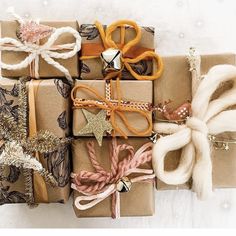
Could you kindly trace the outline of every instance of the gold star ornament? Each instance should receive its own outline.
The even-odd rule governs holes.
[[[78,134],[80,134],[80,135],[93,133],[100,147],[101,145],[102,147],[102,141],[104,132],[106,132],[111,133],[111,132],[113,128],[110,122],[106,120],[106,112],[105,110],[101,110],[99,113],[95,114],[92,113],[84,109],[82,109],[82,111],[88,123],[80,130]]]

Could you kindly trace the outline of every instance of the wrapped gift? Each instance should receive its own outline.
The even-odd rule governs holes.
[[[108,133],[117,136],[121,136],[125,137],[130,136],[150,136],[152,129],[152,81],[119,81],[83,80],[77,80],[73,89],[72,94],[73,106],[74,110],[73,115],[73,135],[78,136],[95,135],[100,145],[102,141],[102,135]]]
[[[25,83],[25,91],[21,81],[13,79],[1,78],[0,83],[0,108],[1,122],[0,126],[1,130],[1,145],[0,163],[1,169],[0,204],[26,202],[29,204],[44,202],[67,202],[70,192],[70,166],[69,147],[67,144],[68,139],[66,137],[70,135],[70,105],[69,98],[71,88],[66,79],[54,79],[30,81]],[[51,179],[55,182],[56,187],[48,184],[43,186],[46,195],[46,199],[41,197],[39,193],[40,189],[36,189],[37,185],[34,181],[40,179],[44,185],[44,179],[41,179],[36,176],[37,172],[43,175],[45,174],[46,180]],[[19,155],[19,159],[11,160],[14,156],[13,146],[17,147],[15,150]],[[28,189],[24,188],[27,182]],[[33,95],[29,94],[33,89]],[[30,163],[30,157],[34,163]],[[6,154],[11,153],[10,157]]]
[[[68,21],[48,22],[44,21],[39,24],[33,21],[25,20],[19,17],[16,21],[0,21],[0,29],[1,35],[0,44],[1,62],[2,76],[9,77],[29,76],[38,78],[41,77],[78,77],[79,73],[78,66],[78,58],[77,53],[80,49],[80,36],[77,31],[78,27],[77,21]]]
[[[127,20],[123,20],[112,23],[110,26],[101,25],[98,21],[94,24],[81,24],[79,31],[82,38],[81,53],[81,79],[87,79],[102,78],[110,72],[121,72],[122,79],[147,79],[152,80],[157,78],[160,76],[163,67],[162,62],[158,55],[154,53],[154,28],[150,27],[139,27],[135,22]],[[157,69],[153,72],[153,71],[154,62]]]
[[[105,138],[102,148],[95,144],[93,138],[80,138],[73,141],[72,146],[73,161],[72,186],[74,190],[74,209],[77,217],[110,217],[117,218],[120,216],[149,216],[154,214],[154,177],[151,165],[151,151],[152,143],[146,138],[130,138],[126,141],[118,138],[116,139]]]
[[[191,116],[191,110],[188,103],[191,102],[193,94],[192,88],[193,86],[191,73],[196,73],[200,71],[199,77],[199,81],[204,80],[204,75],[208,73],[209,69],[216,65],[225,64],[235,65],[235,54],[217,54],[215,55],[205,55],[201,56],[201,64],[196,69],[195,60],[190,67],[187,57],[183,56],[174,56],[163,58],[165,66],[165,70],[160,80],[154,81],[154,104],[158,106],[159,108],[155,115],[155,122],[169,121],[174,120],[174,123],[181,124],[182,120],[188,116]],[[219,134],[220,138],[214,136],[215,141],[211,140],[213,146],[211,152],[212,163],[213,187],[236,187],[236,179],[234,175],[235,151],[235,146],[233,141],[236,137],[234,132]],[[167,154],[165,158],[165,163],[164,167],[166,171],[175,170],[179,164],[181,150],[172,151]],[[223,83],[214,93],[211,99],[215,99],[225,91],[232,87],[232,83],[228,81]],[[159,180],[157,180],[157,189],[171,189],[176,187],[176,185],[168,185]],[[177,186],[179,188],[189,188],[192,184],[191,178],[189,181],[182,185]]]

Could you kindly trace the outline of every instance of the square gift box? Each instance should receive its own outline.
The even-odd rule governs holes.
[[[152,93],[153,85],[152,81],[139,81],[131,80],[111,81],[108,83],[103,80],[76,80],[73,96],[75,97],[74,103],[73,120],[73,134],[76,136],[93,136],[93,134],[84,134],[80,132],[87,124],[87,120],[83,111],[86,110],[96,115],[101,110],[100,103],[105,101],[104,106],[108,104],[108,108],[104,108],[111,112],[111,110],[118,106],[118,96],[119,98],[118,88],[120,91],[120,95],[123,102],[122,109],[121,111],[114,110],[114,117],[116,125],[123,131],[126,136],[150,136],[152,129],[152,115],[151,106],[153,97]],[[120,113],[124,115],[130,126],[140,132],[142,135],[132,132],[121,118]],[[123,135],[115,130],[115,136],[121,136]],[[131,111],[126,111],[126,107],[131,107]],[[113,102],[112,107],[109,107],[109,102]],[[132,111],[132,107],[134,106],[137,111]],[[91,102],[91,106],[83,103]],[[95,100],[97,105],[93,106]],[[101,99],[106,97],[106,101]],[[82,102],[82,105],[77,103],[78,100],[78,103]],[[108,85],[110,93],[108,92]],[[92,88],[92,91],[88,90]]]
[[[54,53],[66,53],[73,50],[74,44],[76,40],[73,34],[69,32],[63,32],[63,30],[55,39],[55,40],[49,48],[48,51]],[[14,45],[5,45],[0,42],[1,48],[0,46],[1,60],[2,62],[11,65],[17,64],[24,61],[26,57],[30,55],[30,52],[26,52],[23,50],[14,51],[12,50],[5,50],[4,47],[7,46],[14,47]],[[21,44],[28,44],[23,42],[19,38],[19,32],[20,24],[16,21],[0,21],[0,32],[1,40],[4,38],[11,38],[18,41]],[[51,77],[63,77],[66,75],[52,65],[47,63],[42,57],[42,55],[39,55],[38,69],[38,73],[40,78]],[[78,56],[76,52],[75,55],[66,59],[61,58],[52,56],[50,60],[54,60],[57,64],[58,63],[69,71],[69,74],[73,77],[78,77],[79,73],[78,60]],[[6,77],[35,76],[34,70],[36,66],[36,60],[33,60],[27,67],[20,69],[1,69],[2,76]],[[78,28],[78,21],[52,21],[54,22],[41,21],[40,25],[57,29],[64,27],[69,27],[73,29],[75,35]],[[48,36],[43,38],[39,40],[39,45],[41,46],[47,43],[49,38],[55,31],[52,31]],[[47,32],[47,28],[43,31],[43,32]],[[72,45],[68,47],[69,43]],[[76,36],[79,37],[79,34]]]
[[[154,179],[147,179],[142,181],[138,181],[132,184],[128,192],[120,192],[120,199],[118,203],[120,207],[120,216],[150,216],[154,214],[155,207],[154,206]],[[91,163],[89,157],[89,153],[87,147],[88,142],[93,142],[96,140],[93,138],[80,138],[73,141],[72,145],[73,163],[73,173],[78,174],[82,171],[89,171],[94,172],[95,170]],[[108,217],[112,216],[112,194],[111,194],[94,206],[88,209],[84,210],[79,210],[74,203],[74,210],[77,217]],[[111,165],[110,146],[113,140],[105,137],[103,147],[99,147],[96,143],[94,147],[97,163],[107,172],[111,172]],[[123,149],[118,153],[119,163],[130,154],[128,149],[130,145],[133,147],[135,152],[143,146],[151,142],[146,138],[130,138],[126,140],[117,137],[117,145],[124,145],[129,146]],[[137,167],[147,170],[151,171],[151,162],[147,162]],[[131,173],[128,177],[130,180],[135,177],[149,174],[144,174],[136,172],[138,173]],[[74,189],[74,201],[76,201],[77,197],[83,195]],[[149,149],[144,149],[145,151]],[[151,159],[151,153],[150,156]]]
[[[81,78],[86,80],[90,80],[96,78],[104,78],[103,64],[100,55],[105,49],[103,44],[102,39],[96,24],[81,24],[79,30],[82,39],[81,52],[80,69],[81,67]],[[154,51],[154,37],[155,29],[152,27],[140,27],[141,33],[141,38],[139,42],[131,48],[127,54],[127,57],[132,58],[136,57],[142,53],[148,51]],[[122,35],[124,35],[124,45],[131,41],[136,37],[136,33],[134,28],[130,26],[124,27],[117,27],[112,34],[112,39],[118,46],[121,45],[122,40]],[[153,60],[149,58],[146,58],[130,65],[135,72],[141,75],[151,75],[153,71]],[[122,79],[135,79],[125,67],[122,72]],[[104,31],[109,26],[103,25]]]

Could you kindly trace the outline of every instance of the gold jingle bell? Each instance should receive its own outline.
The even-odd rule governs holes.
[[[118,192],[129,192],[131,188],[132,184],[128,177],[124,177],[122,178],[117,182],[117,186],[116,187]]]
[[[101,53],[101,57],[103,64],[103,72],[107,73],[121,70],[122,68],[121,55],[121,51],[118,49],[108,48],[110,49],[108,49]]]

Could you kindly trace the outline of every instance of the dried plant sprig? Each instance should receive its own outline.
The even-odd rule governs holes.
[[[67,145],[70,141],[70,139],[66,138],[60,138],[55,135],[51,132],[47,131],[39,131],[36,135],[23,141],[22,144],[25,148],[28,151],[33,152],[48,153],[53,152],[57,150],[62,146]]]

